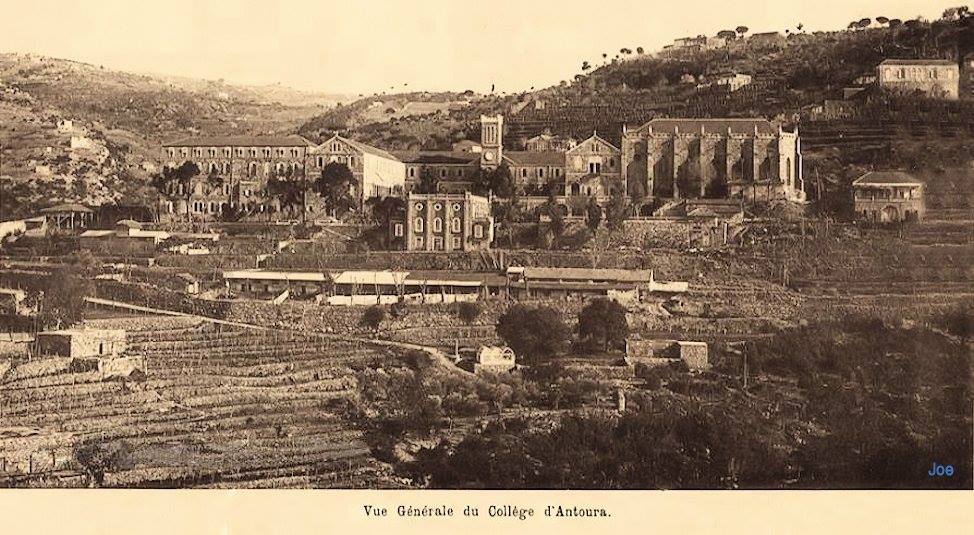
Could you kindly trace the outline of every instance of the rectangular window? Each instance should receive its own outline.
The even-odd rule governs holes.
[[[439,237],[434,237],[433,242],[434,250],[443,250],[443,238]]]
[[[394,226],[394,235],[397,237],[402,237],[404,233],[404,227],[402,223],[396,223]]]
[[[474,236],[477,238],[483,238],[483,227],[479,224],[474,226]]]
[[[456,236],[455,235],[452,239],[452,248],[455,249],[460,249],[461,245],[461,241],[460,237]]]
[[[415,240],[415,244],[416,248],[424,248],[425,244],[424,237],[422,236],[417,236]]]

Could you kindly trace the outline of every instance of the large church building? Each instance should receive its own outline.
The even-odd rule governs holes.
[[[786,131],[763,119],[728,118],[724,119],[654,119],[635,129],[624,128],[622,139],[622,172],[630,196],[641,198],[743,198],[749,200],[805,200],[799,137],[797,131]]]

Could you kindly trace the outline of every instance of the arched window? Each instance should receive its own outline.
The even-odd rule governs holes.
[[[460,218],[453,218],[452,221],[452,231],[455,232],[460,232],[461,228],[461,222]]]
[[[414,220],[414,228],[415,232],[423,232],[424,226],[424,222],[423,218],[417,216]]]
[[[441,232],[442,230],[442,219],[438,217],[433,220],[433,231],[436,232]]]

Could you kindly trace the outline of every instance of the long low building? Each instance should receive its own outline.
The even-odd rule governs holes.
[[[651,270],[512,267],[503,272],[468,272],[444,270],[417,271],[353,270],[334,272],[297,272],[250,269],[224,272],[227,298],[272,299],[279,302],[288,299],[312,299],[319,303],[335,305],[357,305],[390,304],[399,302],[420,303],[449,303],[501,297],[517,299],[591,297],[607,297],[623,301],[639,301],[650,293],[681,293],[687,291],[687,282],[657,282]]]

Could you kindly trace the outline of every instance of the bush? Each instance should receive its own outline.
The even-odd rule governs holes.
[[[367,327],[377,332],[386,315],[385,308],[379,305],[374,305],[367,308],[363,313],[358,324],[363,327]]]
[[[544,360],[563,350],[569,337],[569,331],[557,310],[543,306],[534,307],[528,305],[518,304],[511,307],[500,317],[496,328],[498,336],[504,340],[506,344],[512,348],[517,356],[529,363],[536,363]]]
[[[583,342],[591,349],[599,347],[605,351],[614,348],[624,347],[629,331],[625,308],[618,302],[603,298],[597,298],[584,307],[578,314],[578,325],[579,335]]]
[[[480,304],[475,302],[461,302],[457,304],[457,316],[462,322],[468,325],[472,324],[478,318],[482,311],[482,308]]]

